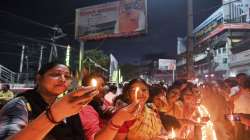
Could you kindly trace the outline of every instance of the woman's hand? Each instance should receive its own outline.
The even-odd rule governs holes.
[[[248,126],[250,126],[250,118],[246,116],[248,115],[244,114],[240,114],[242,113],[238,114],[240,118],[240,122],[245,125]]]
[[[206,122],[210,121],[210,119],[207,115],[206,117],[201,117],[201,122],[204,123],[208,123]]]
[[[69,117],[78,113],[82,107],[82,106],[86,105],[92,100],[94,96],[98,94],[98,91],[93,87],[82,87],[66,95],[54,103],[52,105],[50,109],[51,109],[51,113],[53,117],[56,122],[62,121],[64,118]]]
[[[206,125],[206,122],[199,122],[188,119],[179,119],[180,122],[184,125],[188,125],[201,126]]]
[[[136,117],[140,112],[139,109],[138,111],[140,105],[138,105],[140,104],[135,102],[123,108],[116,112],[117,113],[113,116],[112,120],[112,124],[113,123],[119,126],[122,126],[125,121],[127,121],[135,119]]]

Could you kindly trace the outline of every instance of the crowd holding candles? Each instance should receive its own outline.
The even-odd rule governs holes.
[[[8,102],[0,111],[0,140],[38,140],[42,139],[49,140],[147,140],[246,140],[250,138],[250,131],[247,129],[250,124],[250,108],[248,107],[250,103],[250,80],[249,76],[243,73],[239,74],[235,77],[224,80],[213,80],[198,84],[188,80],[178,80],[168,86],[156,83],[148,83],[141,79],[134,79],[121,85],[109,84],[104,76],[96,73],[83,75],[82,80],[82,86],[72,88],[72,83],[75,79],[73,73],[70,68],[62,64],[53,62],[46,65],[40,69],[36,76],[36,80],[37,86],[33,89],[20,94]],[[57,98],[59,94],[64,94],[64,96]]]

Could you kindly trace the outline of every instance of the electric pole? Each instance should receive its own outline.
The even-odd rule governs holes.
[[[188,33],[187,40],[187,54],[186,58],[187,70],[187,78],[189,79],[193,77],[193,43],[194,45],[193,40],[193,34],[192,36],[193,26],[194,26],[193,23],[193,0],[187,0],[187,15],[188,17],[187,30],[188,28],[187,33]]]
[[[52,60],[57,59],[58,55],[57,47],[55,43],[55,41],[66,36],[66,35],[60,27],[57,26],[59,25],[55,25],[55,27],[53,27],[54,33],[53,32],[53,37],[51,39],[52,43],[53,42],[51,47],[49,59],[49,62],[54,61]]]
[[[19,83],[23,70],[23,65],[24,57],[25,49],[25,45],[22,45],[22,50],[21,55],[20,64],[18,76],[17,80]]]
[[[42,45],[41,44],[40,54],[38,66],[38,71],[39,71],[42,65],[43,53],[44,46]]]

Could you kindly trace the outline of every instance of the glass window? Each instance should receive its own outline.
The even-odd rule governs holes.
[[[218,51],[218,54],[221,54],[221,49],[219,47]]]
[[[226,53],[226,48],[224,46],[223,50],[223,53]]]
[[[227,64],[227,58],[223,58],[223,64]]]

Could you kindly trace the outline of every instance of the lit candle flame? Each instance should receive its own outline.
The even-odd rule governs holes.
[[[205,123],[207,124],[201,127],[202,139],[200,140],[207,140],[207,135],[210,135],[211,139],[209,140],[217,140],[216,134],[214,128],[212,121],[209,120],[209,121]],[[210,115],[206,107],[202,105],[198,106],[198,111],[201,115],[201,117],[207,116],[211,116]],[[198,117],[197,120],[198,121],[200,120],[201,122],[201,118],[199,119]]]
[[[198,124],[199,123],[201,123],[201,118],[199,116],[197,119]]]
[[[234,119],[234,118],[232,114],[229,115],[230,119],[228,120],[233,121]]]
[[[97,80],[96,79],[92,79],[91,82],[91,86],[96,87],[97,85]]]
[[[173,128],[172,129],[170,138],[173,139],[177,138],[176,137],[176,134]]]
[[[135,94],[135,101],[138,102],[138,97],[139,87],[136,87]]]

